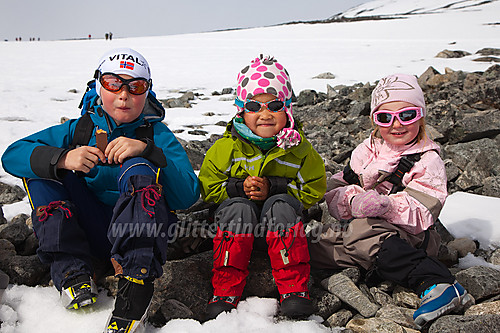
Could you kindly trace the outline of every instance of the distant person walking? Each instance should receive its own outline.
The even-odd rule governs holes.
[[[113,34],[112,32],[109,32],[109,40],[112,40]]]
[[[109,36],[109,34],[107,33],[105,33],[105,39],[108,40]]]

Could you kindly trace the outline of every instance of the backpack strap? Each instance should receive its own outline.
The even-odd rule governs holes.
[[[389,194],[397,193],[406,187],[402,184],[402,177],[413,168],[414,164],[420,160],[422,153],[413,153],[415,154],[403,155],[401,158],[395,171],[385,180],[393,184],[393,188],[391,190]]]
[[[76,125],[74,133],[72,142],[69,148],[72,149],[76,148],[80,146],[88,145],[94,129],[94,124],[88,111],[81,116]],[[153,127],[149,122],[145,120],[143,125],[139,126],[136,130],[136,139],[143,140],[147,141],[148,139],[154,142],[154,131]]]
[[[146,120],[144,120],[144,124],[136,128],[135,132],[136,136],[136,138],[140,140],[149,139],[154,142],[154,129],[152,125]]]
[[[88,145],[94,129],[94,124],[88,112],[87,112],[82,115],[78,121],[73,135],[73,139],[71,144],[69,148],[72,149],[76,148],[80,146]]]
[[[416,162],[420,160],[422,153],[414,153],[416,154],[403,155],[400,160],[394,172],[389,175],[385,180],[393,184],[393,188],[391,189],[390,194],[398,192],[404,189],[406,187],[402,183],[402,179],[405,174],[410,171]],[[358,175],[354,172],[350,166],[349,162],[345,167],[343,171],[343,178],[348,184],[361,186],[360,180]]]
[[[349,164],[348,162],[343,171],[343,178],[348,184],[361,186],[361,183],[358,175],[354,172],[350,166],[350,162]]]

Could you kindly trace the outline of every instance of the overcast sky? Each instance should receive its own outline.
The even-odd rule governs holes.
[[[325,19],[369,0],[195,0],[124,0],[118,1],[96,0],[0,0],[0,40],[13,40],[21,36],[23,41],[32,37],[44,40],[82,38],[91,34],[93,38],[103,38],[106,32],[113,32],[114,37],[131,37],[165,35],[211,31],[221,29],[254,27],[270,25],[300,20]]]

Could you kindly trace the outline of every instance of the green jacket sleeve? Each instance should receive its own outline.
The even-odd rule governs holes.
[[[199,173],[199,178],[201,185],[201,194],[204,201],[209,202],[221,203],[229,197],[226,190],[226,185],[228,180],[227,169],[230,168],[231,162],[231,158],[229,152],[231,148],[225,144],[228,141],[225,139],[219,139],[207,152]]]
[[[324,164],[322,159],[318,153],[312,148],[305,157],[296,178],[291,180],[288,186],[288,193],[301,201],[305,209],[309,208],[324,197],[326,189],[326,177]]]

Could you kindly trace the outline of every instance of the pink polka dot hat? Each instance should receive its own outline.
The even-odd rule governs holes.
[[[238,117],[244,112],[243,105],[246,101],[259,94],[268,93],[274,95],[285,104],[285,111],[289,120],[283,129],[276,135],[277,141],[277,145],[281,148],[285,149],[299,144],[301,139],[300,134],[294,129],[295,125],[293,117],[291,100],[293,94],[291,82],[288,73],[285,68],[272,57],[268,56],[265,57],[261,56],[253,60],[250,65],[246,66],[238,73],[237,82],[238,82],[236,103],[238,110]]]

